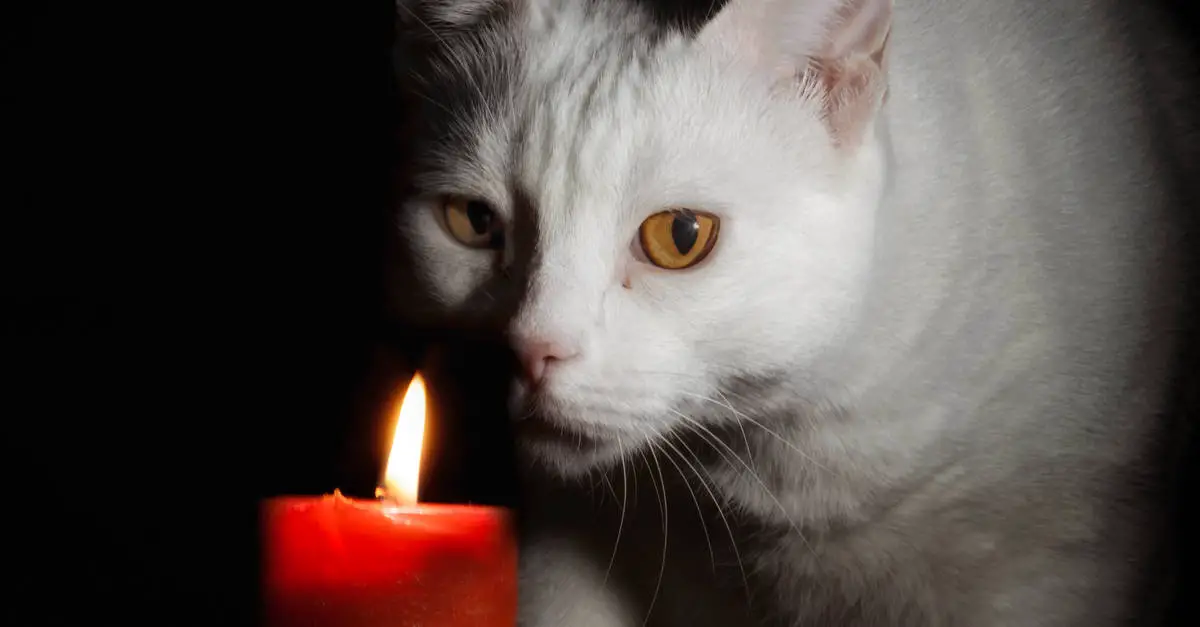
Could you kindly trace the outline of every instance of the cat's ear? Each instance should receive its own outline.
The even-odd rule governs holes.
[[[892,18],[892,0],[729,0],[728,4],[698,33],[698,43],[728,57],[744,63],[749,70],[767,73],[799,93],[814,93],[820,97],[829,129],[835,141],[844,146],[858,145],[887,93],[887,50]]]

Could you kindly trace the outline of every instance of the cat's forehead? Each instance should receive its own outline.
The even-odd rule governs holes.
[[[656,112],[653,87],[664,79],[663,52],[656,30],[616,32],[598,28],[583,28],[572,38],[570,29],[549,33],[531,42],[527,57],[529,61],[512,122],[514,126],[508,138],[512,181],[537,201],[543,212],[569,212],[582,205],[628,206],[632,189],[631,176],[652,147],[648,144]]]
[[[426,191],[481,195],[504,209],[519,194],[542,206],[568,206],[579,196],[613,192],[614,181],[631,167],[630,160],[651,114],[646,106],[646,88],[656,83],[664,40],[681,41],[681,36],[658,26],[638,13],[612,9],[617,3],[562,3],[550,17],[529,11],[501,12],[452,37],[444,37],[416,72],[410,88],[426,128],[419,144],[424,162],[419,179]]]
[[[633,11],[617,11],[620,2],[566,2],[545,16],[518,10],[494,13],[485,21],[443,38],[416,90],[431,141],[420,142],[427,158],[420,174],[425,192],[463,194],[483,198],[511,217],[519,207],[529,207],[541,221],[570,221],[586,215],[592,222],[616,225],[665,206],[682,205],[718,210],[713,205],[739,200],[754,205],[746,190],[764,189],[774,168],[786,167],[795,172],[819,168],[822,159],[810,140],[824,135],[817,121],[791,115],[781,117],[746,74],[730,71],[697,50],[690,36]]]

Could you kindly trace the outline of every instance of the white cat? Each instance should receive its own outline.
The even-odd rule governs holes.
[[[409,159],[400,228],[419,289],[403,303],[406,314],[502,323],[525,366],[513,398],[524,450],[534,465],[522,566],[522,626],[699,625],[1116,625],[1134,615],[1152,569],[1158,509],[1149,489],[1180,319],[1178,238],[1170,222],[1171,180],[1154,134],[1148,53],[1135,47],[1137,30],[1112,1],[892,0],[732,0],[696,32],[659,24],[634,3],[596,0],[400,0],[401,90],[413,109],[404,139]]]

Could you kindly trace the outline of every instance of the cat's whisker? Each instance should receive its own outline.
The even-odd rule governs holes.
[[[717,440],[721,444],[725,447],[724,449],[715,447],[711,442],[707,441],[705,434],[699,431],[698,427],[702,427],[702,425],[696,421],[677,412],[673,412],[685,420],[683,427],[689,431],[698,435],[717,453],[722,457],[723,461],[732,465],[729,455],[733,455],[736,460],[744,465],[744,462],[726,444]]]
[[[708,483],[711,479],[706,480],[705,476],[701,475],[700,470],[688,458],[671,440],[664,436],[661,441],[675,451],[681,460],[688,466],[712,501],[723,524],[727,531],[733,553],[738,564],[747,597],[747,602],[750,602],[751,594],[747,576],[734,533],[726,515],[722,504],[710,487]],[[696,462],[702,466],[694,451],[681,438],[678,443],[684,447]],[[679,435],[669,431],[669,435],[678,439]],[[712,548],[710,543],[710,553]],[[715,564],[715,555],[713,559]]]
[[[636,507],[638,503],[638,496],[639,492],[638,481],[638,473],[635,466],[629,474],[632,479],[633,485],[632,493],[633,497],[633,504],[636,512]],[[632,464],[632,459],[630,463]]]
[[[738,409],[729,400],[725,392],[717,388],[716,393],[722,397],[723,401],[700,394],[681,390],[681,394],[704,402],[713,404],[728,410],[741,420],[735,421],[741,433],[748,455],[753,463],[753,449],[750,445],[747,435],[741,421],[743,420],[757,427],[795,453],[802,457],[815,467],[831,475],[837,475],[838,473],[818,460],[773,429],[769,427],[760,420]],[[645,371],[639,371],[639,374],[653,374],[691,376],[680,373],[676,373]],[[605,392],[611,394],[613,387],[604,388]],[[737,396],[742,396],[732,392],[728,393]],[[627,388],[624,392],[628,393]]]
[[[704,382],[707,389],[711,383],[709,377],[681,372],[647,370],[638,369],[625,374],[635,381],[642,383],[640,379],[646,376],[676,377],[689,380]],[[716,391],[723,396],[727,394],[753,404],[757,400],[731,390],[722,390],[718,388]],[[610,384],[602,387],[598,386],[588,388],[603,393],[610,393],[614,387]],[[636,389],[650,392],[657,392],[655,387],[641,385]]]
[[[701,430],[710,438],[712,443],[719,444],[727,449],[757,483],[764,492],[773,502],[790,525],[792,529],[814,556],[816,551],[774,493],[754,470],[731,449],[729,445],[722,441],[705,426],[701,423],[683,414],[671,410],[683,419]]]
[[[615,490],[609,479],[608,474],[608,470],[601,470],[600,473],[600,478],[602,482],[607,489],[609,494],[613,497],[615,503],[617,499]]]
[[[683,447],[692,458],[698,471],[697,476],[708,491],[727,530],[742,579],[747,606],[751,606],[753,602],[753,594],[749,579],[758,572],[756,566],[747,571],[728,517],[732,515],[727,510],[731,503],[725,495],[719,495],[714,491],[717,487],[717,482],[712,476],[711,472],[700,459],[699,455],[688,443],[681,432],[674,432],[673,435],[678,444]],[[710,448],[723,455],[722,451],[714,447],[709,442],[705,442]]]
[[[617,554],[620,543],[626,511],[626,503],[628,494],[627,485],[627,472],[624,448],[620,436],[617,436],[618,456],[621,465],[622,477],[622,493],[618,527],[611,556],[603,580],[602,586],[606,586],[612,570]]]
[[[722,406],[730,410],[738,418],[758,427],[787,447],[804,458],[815,466],[830,474],[836,474],[834,471],[819,462],[806,452],[796,446],[777,432],[771,429],[756,419],[734,408],[727,400],[723,403],[704,396],[683,392],[683,394]],[[746,440],[747,451],[748,455],[752,455],[748,440]],[[742,435],[745,440],[746,435],[743,428]],[[737,421],[739,428],[741,428],[741,421]]]
[[[445,113],[452,116],[455,115],[453,111],[444,105],[425,94],[419,91],[412,90],[411,93],[428,103],[440,109]]]
[[[689,427],[692,431],[709,439],[724,448],[714,448],[728,462],[730,456],[750,472],[754,473],[753,469],[726,443],[723,441],[705,425],[701,422],[674,409],[668,410],[684,421],[686,427]]]
[[[655,463],[661,486],[661,496],[657,487],[655,491],[658,497],[661,510],[661,516],[663,539],[663,546],[660,563],[660,567],[656,584],[647,611],[646,616],[642,623],[643,627],[648,624],[658,596],[660,592],[665,569],[668,548],[669,532],[668,520],[669,512],[669,506],[666,493],[666,485],[654,447],[648,449]],[[650,469],[647,463],[651,481],[654,485],[654,469]]]
[[[756,400],[741,394],[740,394],[731,390],[726,390],[724,393],[738,398],[744,401],[750,402],[754,402]]]
[[[750,445],[747,435],[743,426],[740,421],[735,421],[742,436],[746,449],[747,455],[750,459],[751,465],[755,464],[753,449]],[[724,403],[717,403],[732,411],[736,417],[740,414],[732,405],[718,387],[715,391],[722,396]],[[711,399],[704,399],[713,402],[715,402]]]
[[[668,450],[662,448],[661,443],[666,441],[660,433],[659,435],[648,438],[648,444],[652,447],[657,448],[677,471],[680,476],[694,503],[705,539],[708,550],[710,554],[710,558],[714,575],[717,571],[715,554],[705,520],[704,514],[694,490],[688,482],[687,477],[683,472],[681,467],[676,462]]]
[[[828,467],[818,461],[809,454],[799,448],[776,432],[767,427],[757,420],[747,418],[747,421],[751,424],[758,427],[768,434],[782,443],[787,447],[801,456],[818,468],[832,475],[838,474]]]

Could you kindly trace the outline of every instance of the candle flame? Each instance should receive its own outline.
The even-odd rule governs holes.
[[[414,375],[403,397],[384,476],[384,495],[390,500],[403,504],[416,504],[418,499],[418,489],[422,447],[426,414],[426,393],[424,381],[419,373]]]

